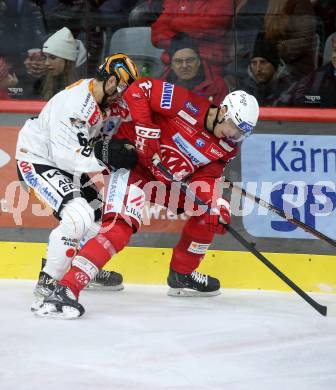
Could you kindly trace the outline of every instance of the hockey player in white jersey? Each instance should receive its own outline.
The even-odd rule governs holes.
[[[129,57],[123,54],[116,54],[106,58],[105,62],[99,67],[95,78],[80,80],[54,96],[46,105],[37,118],[28,119],[19,134],[16,150],[18,173],[24,187],[44,204],[49,206],[60,221],[57,227],[51,231],[47,251],[46,262],[40,274],[39,279],[34,291],[34,301],[31,308],[33,312],[37,310],[45,297],[51,294],[55,284],[55,280],[59,280],[67,270],[77,250],[80,240],[94,236],[99,230],[99,222],[101,215],[101,205],[99,201],[99,192],[87,174],[94,172],[101,172],[108,166],[115,168],[131,168],[136,164],[137,156],[135,149],[127,139],[104,142],[107,122],[110,117],[109,105],[118,101],[121,94],[132,82],[140,77],[137,67]],[[119,273],[103,271],[97,276],[95,282],[117,289],[122,289],[122,277]]]

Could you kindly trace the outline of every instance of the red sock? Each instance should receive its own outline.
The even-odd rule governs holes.
[[[184,227],[180,240],[173,250],[173,254],[170,265],[173,270],[180,273],[188,274],[195,270],[198,267],[214,237],[214,233],[209,230],[200,217],[191,217]]]

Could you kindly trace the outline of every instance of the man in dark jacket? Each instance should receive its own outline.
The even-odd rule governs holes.
[[[329,62],[316,70],[302,80],[297,87],[293,101],[294,105],[305,106],[309,106],[325,108],[336,108],[336,32],[332,36],[332,48],[330,62]]]
[[[239,81],[239,89],[242,89],[255,96],[260,106],[281,106],[288,105],[291,98],[291,94],[295,84],[293,78],[289,73],[284,63],[279,56],[275,44],[263,38],[259,38],[256,42],[247,71],[247,75]]]

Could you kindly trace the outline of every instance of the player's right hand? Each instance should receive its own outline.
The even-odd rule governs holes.
[[[136,164],[138,160],[137,153],[134,146],[130,140],[126,139],[118,139],[102,140],[95,143],[94,148],[95,157],[106,165],[111,166],[115,169],[124,168],[128,169],[132,169]]]
[[[231,223],[231,210],[229,202],[225,198],[221,198],[217,200],[218,207],[211,209],[211,214],[204,214],[204,218],[205,222],[208,226],[209,230],[217,234],[225,234],[226,230],[225,225]]]

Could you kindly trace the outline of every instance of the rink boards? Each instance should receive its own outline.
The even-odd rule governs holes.
[[[333,147],[336,141],[336,110],[330,110],[303,110],[263,108],[260,122],[253,136],[246,142],[240,154],[225,171],[228,178],[234,182],[248,182],[289,181],[297,176],[306,182],[309,193],[309,201],[295,210],[300,219],[336,240],[336,192],[331,189],[328,194],[333,208],[332,213],[325,218],[313,218],[310,212],[311,203],[314,199],[314,183],[318,180],[331,180],[333,186],[336,170],[336,151]],[[57,223],[53,217],[45,213],[34,199],[28,198],[18,183],[14,158],[17,134],[20,127],[29,116],[27,110],[35,114],[41,109],[41,103],[31,102],[26,107],[20,102],[2,108],[0,101],[0,130],[7,135],[0,140],[0,278],[32,279],[36,280],[50,231]],[[336,293],[336,248],[292,226],[275,215],[255,215],[254,211],[245,217],[234,216],[231,225],[259,250],[293,281],[306,291]],[[115,257],[105,268],[122,272],[126,283],[147,284],[165,284],[172,249],[177,241],[184,222],[183,215],[177,217],[154,208],[149,214],[150,224],[143,226],[141,233],[133,236],[130,246]],[[217,236],[200,267],[201,270],[219,278],[223,287],[245,289],[288,290],[287,286],[253,255],[243,249],[228,233],[224,236]],[[272,200],[277,201],[279,196],[275,190]],[[318,155],[315,145],[321,149]],[[257,149],[259,158],[255,159]]]
[[[256,289],[288,291],[288,287],[262,263],[249,252],[233,251],[209,250],[199,269],[220,279],[222,287],[242,289]],[[336,264],[334,256],[284,253],[267,253],[262,253],[291,279],[303,289],[307,291],[319,292],[336,293]],[[172,250],[168,248],[128,247],[111,260],[105,268],[110,270],[114,270],[122,273],[126,283],[145,284],[165,284]],[[21,279],[36,279],[41,265],[41,260],[45,252],[46,244],[42,243],[8,242],[0,242],[1,261],[0,266],[0,278]]]

